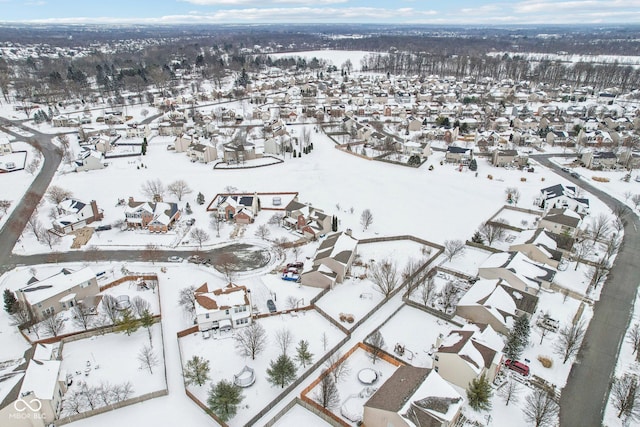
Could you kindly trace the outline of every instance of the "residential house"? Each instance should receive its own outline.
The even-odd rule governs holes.
[[[551,267],[557,269],[561,261],[563,253],[558,248],[558,244],[552,233],[545,231],[542,227],[535,230],[525,230],[521,232],[511,244],[509,248],[510,252],[516,251],[522,253],[532,260],[536,262],[542,263]]]
[[[574,237],[579,229],[582,221],[582,216],[570,209],[562,208],[564,209],[550,209],[544,217],[542,217],[538,225],[538,228],[544,229],[558,235],[564,235]]]
[[[10,154],[13,152],[11,144],[8,138],[3,136],[0,136],[0,156],[3,155]]]
[[[84,171],[97,170],[105,168],[105,165],[102,153],[98,151],[89,149],[84,149],[78,156],[77,160],[75,162],[75,171],[78,172]]]
[[[591,169],[608,169],[613,167],[617,164],[618,160],[616,154],[610,151],[599,151],[595,152],[592,150],[587,150],[583,152],[580,159],[586,168]]]
[[[317,251],[311,268],[304,271],[301,277],[301,283],[308,286],[324,288],[331,287],[336,283],[342,283],[347,275],[355,258],[358,241],[349,234],[342,232],[337,232],[327,236],[321,243]]]
[[[493,150],[492,155],[491,162],[493,166],[502,167],[509,165],[514,165],[518,156],[518,152],[515,150]]]
[[[546,141],[548,145],[555,146],[574,146],[574,141],[570,137],[567,131],[552,130],[547,133],[546,137]]]
[[[636,169],[640,168],[640,152],[636,151],[631,151],[633,150],[629,149],[620,154],[620,164],[625,167],[629,169]]]
[[[540,207],[546,210],[554,208],[557,209],[570,209],[581,215],[585,215],[589,213],[589,199],[578,197],[576,191],[576,187],[572,186],[565,186],[561,184],[557,184],[552,186],[542,189],[538,201]]]
[[[246,161],[255,159],[262,156],[255,153],[255,145],[246,141],[244,144],[238,144],[230,143],[224,144],[224,152],[223,156],[225,162],[230,163],[243,163]]]
[[[449,163],[469,164],[473,158],[473,150],[470,148],[459,147],[451,145],[446,148],[445,161]]]
[[[75,199],[65,199],[57,205],[58,217],[52,223],[53,229],[60,234],[65,234],[83,227],[95,221],[99,221],[103,219],[103,214],[102,210],[98,209],[96,201],[92,200],[89,204]]]
[[[148,124],[142,124],[133,123],[127,124],[126,133],[126,138],[147,138],[151,135],[151,130]]]
[[[332,228],[332,217],[323,213],[323,211],[315,208],[308,204],[303,204],[293,199],[285,208],[285,217],[283,221],[284,225],[301,232],[307,239],[314,239],[319,235],[331,232]]]
[[[216,149],[214,146],[207,144],[191,144],[188,149],[188,155],[192,162],[196,162],[207,163],[218,160],[218,154]]]
[[[250,292],[246,287],[230,283],[226,287],[212,290],[211,291],[206,282],[195,290],[195,306],[196,320],[199,331],[207,331],[213,329],[219,329],[224,330],[249,325],[252,321],[252,307],[250,297]]]
[[[502,279],[515,289],[535,295],[539,292],[540,287],[549,289],[555,275],[556,271],[543,265],[537,264],[521,252],[501,252],[493,254],[481,264],[478,270],[478,275],[483,278],[488,279]]]
[[[81,301],[88,306],[92,306],[94,298],[100,291],[95,273],[91,268],[87,267],[76,271],[65,268],[58,273],[43,280],[32,278],[26,286],[16,290],[17,299],[25,303],[36,319],[42,319],[50,315],[69,309]]]
[[[4,376],[3,380],[5,384],[9,383],[6,396],[0,400],[0,424],[4,427],[40,427],[51,426],[61,416],[63,397],[68,388],[65,373],[61,368],[62,360],[57,360],[54,353],[48,345],[36,344],[24,354],[28,361],[24,371],[14,371]]]
[[[448,336],[436,343],[437,350],[434,356],[433,368],[443,379],[463,389],[467,389],[471,381],[484,374],[488,382],[493,382],[499,370],[502,360],[503,339],[495,332],[491,326],[487,325],[482,330],[478,330],[474,324],[462,329],[451,331]]]
[[[260,201],[257,194],[230,194],[220,194],[216,195],[209,208],[213,206],[217,213],[218,217],[222,218],[227,221],[233,221],[246,224],[251,223],[258,214],[260,210]]]
[[[176,152],[178,153],[187,152],[190,146],[190,145],[194,143],[194,140],[193,135],[188,136],[183,134],[177,136],[174,141],[174,147]]]
[[[538,298],[525,292],[518,291],[498,280],[484,280],[480,279],[461,297],[456,308],[456,315],[476,324],[489,324],[496,332],[506,335],[510,330],[516,317],[525,314],[532,317],[537,305]]]
[[[125,222],[128,228],[140,228],[147,229],[151,232],[167,232],[172,225],[180,218],[181,213],[176,203],[158,202],[142,202],[134,201],[133,197],[130,197],[125,212]]]
[[[462,395],[436,372],[430,369],[410,366],[401,366],[393,374],[371,397],[364,405],[363,416],[363,425],[370,427],[414,427],[418,426],[433,427],[451,427],[455,426],[460,417],[464,399]]]

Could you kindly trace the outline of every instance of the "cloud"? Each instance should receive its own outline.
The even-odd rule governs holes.
[[[28,1],[24,2],[24,6],[43,6],[47,4],[47,2],[45,1],[39,0],[41,1]]]
[[[263,1],[257,0],[180,0],[180,1],[200,6],[234,6],[257,5],[267,6],[271,4],[278,5],[278,4],[301,5],[319,5],[317,6],[342,3],[349,1],[347,0],[261,0]]]

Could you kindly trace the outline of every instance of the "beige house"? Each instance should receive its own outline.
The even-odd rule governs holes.
[[[258,214],[260,210],[260,201],[257,194],[229,193],[225,194],[217,194],[212,202],[207,209],[217,211],[217,216],[227,221],[232,221],[242,223],[246,223],[253,222],[253,220]]]
[[[309,205],[300,203],[296,200],[292,200],[285,208],[285,216],[283,220],[284,226],[301,232],[306,239],[314,239],[319,235],[331,232],[332,228],[332,217],[328,215],[324,214],[324,212]]]
[[[3,380],[7,382],[18,381],[1,402],[0,413],[0,424],[4,427],[43,427],[53,425],[54,421],[61,415],[63,396],[67,389],[66,382],[61,366],[62,362],[56,359],[50,346],[36,344],[27,354],[32,353],[24,373],[18,373],[12,378]]]
[[[521,252],[502,252],[493,254],[479,267],[478,272],[479,276],[486,279],[502,279],[508,283],[508,285],[520,291],[536,295],[541,287],[547,289],[549,289],[555,275],[556,271],[536,263]]]
[[[48,316],[68,309],[83,301],[88,306],[94,305],[92,300],[100,291],[95,272],[91,268],[87,267],[80,270],[74,271],[65,268],[55,275],[42,280],[32,279],[28,285],[16,291],[17,299],[25,303],[31,310],[36,319],[42,319]]]
[[[478,378],[484,373],[489,382],[493,381],[498,373],[502,358],[503,340],[490,326],[486,326],[482,331],[476,329],[475,324],[468,329],[454,330],[437,344],[438,348],[434,356],[434,370],[447,381],[459,387],[466,389],[472,380]]]
[[[125,212],[125,222],[128,229],[140,228],[144,228],[152,232],[167,232],[174,222],[180,218],[181,213],[176,203],[158,202],[140,202],[134,201],[133,197],[130,197]]]
[[[574,211],[569,209],[550,209],[548,213],[540,220],[538,227],[559,235],[566,235],[572,237],[577,233],[582,221],[582,217]]]
[[[252,308],[249,293],[245,286],[230,284],[225,287],[220,289],[210,290],[206,282],[202,286],[195,290],[195,296],[196,320],[199,331],[206,331],[212,329],[229,329],[249,325],[252,320]]]
[[[542,229],[522,231],[512,243],[509,249],[510,252],[514,251],[522,253],[532,260],[536,262],[545,264],[553,268],[557,269],[562,259],[562,252],[558,249],[558,245],[552,234]]]
[[[479,280],[467,291],[457,304],[456,315],[476,324],[489,324],[497,333],[507,334],[511,328],[516,317],[525,314],[532,317],[537,305],[538,298],[532,295],[514,289],[498,280]]]
[[[214,161],[218,160],[218,155],[217,151],[215,147],[211,145],[201,144],[191,144],[188,149],[188,154],[192,162],[208,163]]]
[[[316,253],[312,268],[303,272],[301,276],[301,284],[309,286],[326,288],[327,280],[318,281],[320,273],[325,278],[332,277],[335,273],[335,282],[339,283],[343,282],[355,258],[358,241],[350,235],[342,232],[337,232],[327,236],[325,240],[321,243]]]
[[[436,372],[427,368],[421,368],[410,366],[401,366],[394,373],[371,397],[364,405],[363,418],[363,424],[369,427],[413,427],[418,426],[441,427],[453,427],[459,419],[464,402],[464,398]]]
[[[75,162],[75,171],[77,172],[102,169],[105,168],[105,165],[102,152],[94,150],[85,150],[79,154],[78,158]]]
[[[175,151],[178,153],[186,152],[191,144],[193,143],[193,137],[191,136],[180,135],[175,138],[173,145],[174,144]]]

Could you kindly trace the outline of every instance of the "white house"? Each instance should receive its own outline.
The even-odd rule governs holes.
[[[561,184],[557,184],[543,189],[542,189],[538,198],[540,207],[546,210],[554,208],[557,209],[570,209],[582,215],[585,215],[589,213],[589,199],[578,197],[575,186],[565,186]]]
[[[204,284],[195,290],[195,297],[196,319],[199,331],[205,331],[213,329],[218,329],[225,330],[245,326],[251,323],[252,319],[252,308],[250,298],[250,291],[244,286],[230,284],[223,288],[210,290],[207,283]]]
[[[98,209],[96,201],[92,200],[89,204],[75,199],[66,199],[57,205],[57,210],[59,215],[52,223],[53,229],[59,233],[64,234],[83,227],[95,221],[103,220],[103,215],[102,211]]]
[[[11,154],[12,152],[12,148],[9,139],[3,136],[0,136],[0,155]]]
[[[85,150],[79,154],[78,158],[75,162],[76,166],[75,170],[77,172],[93,170],[101,169],[105,167],[103,160],[103,154],[97,151],[93,150]]]

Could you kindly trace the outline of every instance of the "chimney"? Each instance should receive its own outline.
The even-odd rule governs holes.
[[[90,203],[94,219],[94,221],[98,221],[103,219],[103,215],[102,214],[99,210],[97,206],[97,204],[95,200],[92,200]]]
[[[128,202],[129,206],[133,205],[134,201],[134,198],[130,196],[128,199]]]

